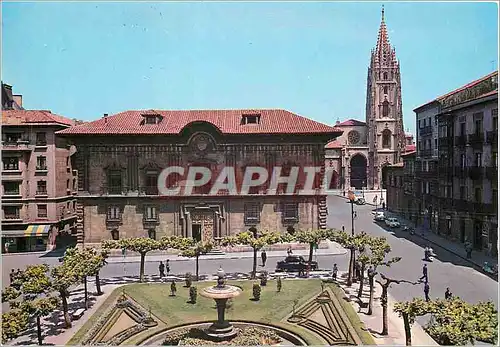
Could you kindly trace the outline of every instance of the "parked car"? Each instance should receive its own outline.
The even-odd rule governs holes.
[[[401,225],[397,218],[391,217],[392,218],[387,218],[385,221],[386,225],[392,228],[399,228]]]
[[[285,260],[277,262],[276,272],[297,272],[300,270],[307,271],[308,262],[301,256],[294,255],[290,255],[285,258]],[[312,260],[310,270],[313,271],[318,269],[318,263]]]
[[[374,217],[375,221],[385,221],[385,216],[384,212],[376,212]]]
[[[354,204],[360,205],[364,205],[366,202],[364,198],[363,197],[360,197],[356,198],[354,202],[356,203]]]

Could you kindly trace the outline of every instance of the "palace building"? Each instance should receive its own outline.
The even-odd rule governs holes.
[[[326,197],[319,189],[309,195],[285,194],[284,185],[280,185],[276,194],[268,194],[269,183],[250,189],[249,195],[236,195],[229,192],[219,192],[217,196],[209,195],[209,185],[196,188],[191,196],[161,196],[158,191],[158,177],[164,168],[174,166],[186,168],[201,166],[209,168],[215,180],[222,168],[229,166],[236,169],[235,180],[241,184],[246,166],[259,166],[267,168],[282,167],[281,176],[287,176],[287,167],[321,166],[322,170],[317,176],[315,188],[319,188],[324,174],[324,145],[341,134],[341,130],[303,117],[285,110],[270,109],[261,110],[126,111],[58,132],[60,136],[76,146],[77,151],[72,157],[72,164],[78,173],[77,235],[79,243],[96,244],[104,240],[137,237],[149,237],[157,239],[170,235],[192,237],[198,240],[217,240],[225,236],[244,231],[255,225],[258,230],[283,231],[294,229],[326,228]],[[170,186],[183,185],[183,177],[168,176]],[[297,190],[304,182],[304,177],[299,174]]]

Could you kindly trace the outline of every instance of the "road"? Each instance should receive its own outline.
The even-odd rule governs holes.
[[[448,286],[453,294],[471,302],[492,300],[498,307],[498,283],[485,275],[474,270],[469,263],[447,251],[433,247],[438,256],[432,263],[428,263],[429,273],[430,297],[443,297],[445,291]],[[400,231],[392,232],[387,231],[373,222],[373,217],[371,213],[373,205],[355,206],[357,214],[355,222],[355,232],[364,231],[370,235],[386,237],[393,250],[390,256],[400,256],[403,260],[389,268],[381,268],[380,271],[390,277],[415,281],[421,276],[423,263],[423,248],[426,244],[417,236],[411,236]],[[57,257],[42,257],[38,254],[2,256],[3,286],[8,284],[8,274],[11,269],[23,269],[30,264],[45,263],[51,265],[58,265]],[[252,267],[252,258],[234,259],[206,259],[200,258],[200,274],[214,274],[221,264],[226,272],[249,272]],[[345,199],[333,196],[328,198],[328,226],[338,228],[344,225],[347,231],[351,229],[350,206]],[[125,276],[137,276],[139,272],[139,263],[110,263],[101,270],[101,278],[106,279]],[[423,285],[393,284],[388,292],[398,301],[410,300],[414,297],[423,297]],[[321,269],[331,269],[333,263],[337,263],[340,270],[347,270],[348,264],[348,255],[319,256],[316,258]],[[171,261],[171,272],[177,274],[194,273],[195,267],[193,259],[182,261]],[[158,263],[146,261],[145,271],[147,275],[158,275]],[[273,271],[277,261],[283,257],[269,257],[266,270]]]

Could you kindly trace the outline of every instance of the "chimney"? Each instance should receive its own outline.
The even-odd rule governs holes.
[[[108,113],[104,113],[103,118],[104,118],[108,117]]]
[[[22,100],[22,95],[13,95],[13,99],[16,104],[20,107],[22,108],[23,107],[22,102],[23,98]]]

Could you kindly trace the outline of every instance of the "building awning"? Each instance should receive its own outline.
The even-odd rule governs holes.
[[[42,236],[48,234],[50,229],[50,225],[29,225],[26,229],[24,234],[28,237],[32,236],[33,237],[38,236]]]

